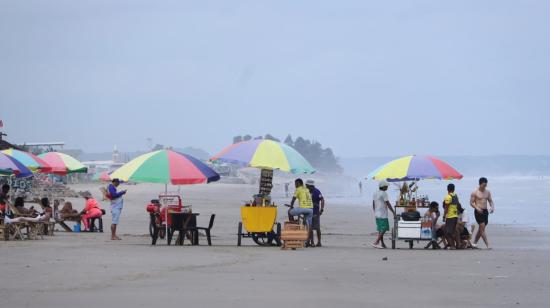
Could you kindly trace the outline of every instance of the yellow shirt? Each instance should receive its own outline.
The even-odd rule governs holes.
[[[294,196],[299,202],[299,207],[302,208],[313,208],[313,204],[311,195],[309,191],[306,187],[302,186],[301,186],[297,188],[296,189]]]
[[[447,207],[447,213],[446,218],[457,218],[458,216],[458,204],[452,204],[452,200],[455,195],[456,197],[456,194],[454,193],[447,195],[444,200],[444,205],[448,206]]]

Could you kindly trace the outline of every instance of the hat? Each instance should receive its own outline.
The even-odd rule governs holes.
[[[309,179],[306,181],[306,185],[314,186],[315,185],[315,181],[313,179]]]
[[[390,185],[384,180],[383,180],[379,182],[379,188],[387,187]]]
[[[117,178],[115,178],[111,180],[113,181],[111,182],[119,182],[121,181]]]
[[[81,192],[81,196],[85,198],[91,198],[92,196],[90,192],[88,191],[83,191],[85,192]]]

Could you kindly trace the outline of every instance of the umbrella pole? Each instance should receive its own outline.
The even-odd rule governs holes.
[[[168,238],[168,208],[166,208],[165,215],[165,237]],[[165,183],[165,195],[167,195],[167,183]]]

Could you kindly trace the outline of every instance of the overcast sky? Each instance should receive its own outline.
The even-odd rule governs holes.
[[[213,154],[230,143],[234,135],[244,134],[261,135],[269,133],[282,138],[288,133],[318,140],[342,157],[419,154],[453,155],[518,154],[550,154],[550,1],[189,1],[2,1],[0,6],[0,118],[11,142],[65,141],[68,148],[81,148],[87,151],[110,151],[115,144],[122,151],[146,150],[148,136],[156,143],[203,148]]]

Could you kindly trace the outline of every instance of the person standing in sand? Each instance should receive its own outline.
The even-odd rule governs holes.
[[[320,216],[324,213],[325,202],[324,198],[320,190],[316,188],[314,180],[310,179],[306,181],[306,186],[310,192],[313,204],[313,216],[311,229],[317,232],[317,238],[318,240],[316,245],[314,245],[314,240],[312,236],[310,245],[318,247],[322,247],[321,241],[321,237]]]
[[[494,205],[490,191],[487,189],[488,181],[484,176],[479,179],[479,185],[477,189],[471,194],[470,204],[474,210],[475,219],[479,226],[478,230],[475,236],[473,246],[476,247],[478,242],[481,237],[486,244],[487,249],[491,249],[486,233],[486,228],[488,224],[489,213],[493,214],[494,210]]]
[[[383,237],[386,232],[390,230],[388,216],[388,208],[392,213],[395,218],[396,212],[392,207],[388,196],[387,191],[389,184],[385,181],[381,181],[379,184],[379,190],[374,194],[373,199],[373,208],[375,215],[377,231],[378,231],[378,236],[375,242],[371,244],[372,247],[380,249],[383,248],[387,248],[383,240]]]
[[[111,212],[112,216],[111,233],[111,240],[121,240],[116,234],[117,226],[119,222],[120,217],[123,206],[123,200],[122,196],[126,194],[126,190],[123,190],[117,193],[117,187],[121,184],[118,178],[114,178],[108,188],[109,199],[111,200]]]
[[[461,207],[457,194],[455,192],[455,185],[451,183],[447,185],[447,191],[448,193],[445,198],[443,204],[444,209],[445,229],[445,237],[447,242],[445,248],[455,249],[458,247],[459,241],[458,235],[456,231],[456,227],[458,222],[459,207],[460,209]]]

